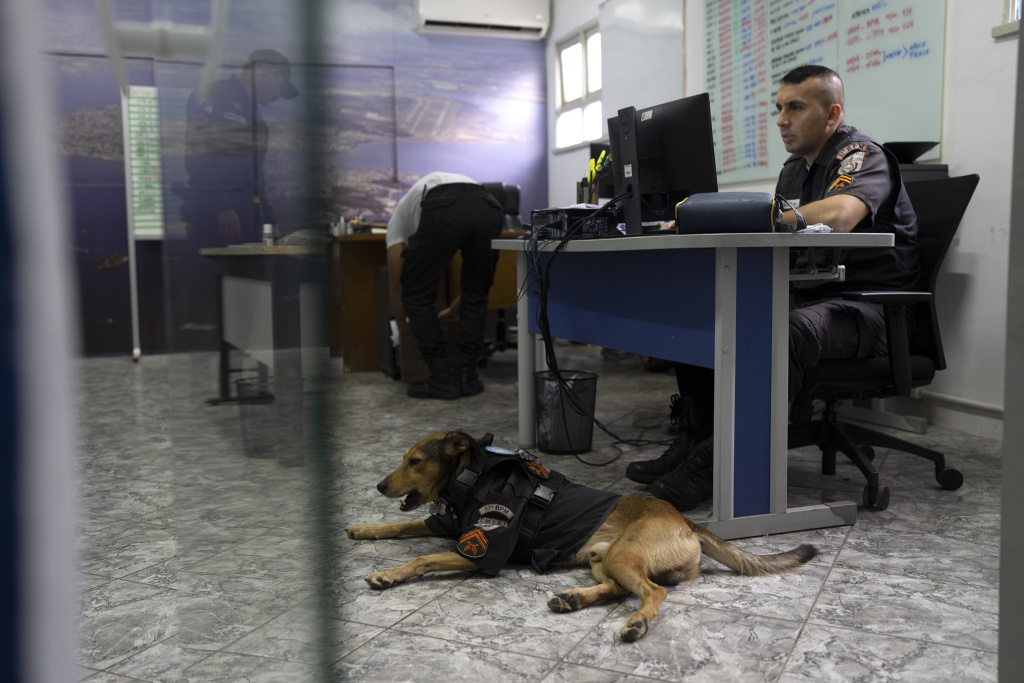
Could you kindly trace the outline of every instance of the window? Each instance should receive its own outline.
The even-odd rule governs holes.
[[[560,149],[570,147],[603,137],[603,114],[601,104],[601,35],[596,26],[586,29],[557,45],[556,74],[557,102],[555,132],[555,148]]]

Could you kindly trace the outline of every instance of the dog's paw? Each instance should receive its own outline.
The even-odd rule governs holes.
[[[565,591],[552,597],[547,604],[552,611],[560,613],[575,611],[580,609],[580,599],[577,593],[570,591]]]
[[[633,642],[643,637],[647,633],[649,624],[646,618],[641,617],[632,620],[624,626],[620,632],[621,639],[626,642]]]
[[[377,540],[379,537],[376,530],[376,525],[364,524],[360,524],[347,527],[345,531],[349,538],[357,540]]]
[[[397,584],[399,580],[389,577],[387,572],[378,572],[365,577],[365,580],[370,587],[375,589],[382,590],[388,589]]]

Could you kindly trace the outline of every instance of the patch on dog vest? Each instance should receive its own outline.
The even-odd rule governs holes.
[[[474,527],[465,533],[460,539],[457,545],[458,551],[465,556],[471,558],[478,558],[483,557],[486,553],[488,541],[482,529]]]
[[[538,463],[533,461],[525,462],[525,465],[529,471],[538,476],[545,479],[548,478],[549,474],[543,466]]]
[[[512,451],[502,448],[494,446],[487,446],[486,450],[492,453],[503,455],[515,455],[516,453]]]
[[[474,526],[486,531],[507,527],[511,521],[515,514],[511,509],[503,505],[495,504],[489,504],[478,508],[479,516]]]

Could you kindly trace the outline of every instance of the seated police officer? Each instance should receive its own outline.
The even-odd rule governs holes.
[[[782,170],[775,191],[798,207],[809,224],[824,223],[835,232],[887,232],[895,235],[895,247],[846,250],[840,262],[846,267],[846,281],[794,281],[790,315],[789,399],[801,389],[803,374],[823,359],[862,359],[887,354],[882,306],[839,299],[844,290],[899,290],[914,287],[919,274],[916,217],[904,188],[897,160],[877,142],[844,121],[845,93],[839,74],[824,66],[806,65],[795,69],[782,78],[777,95],[777,125],[789,157]],[[677,369],[681,397],[673,397],[673,423],[680,423],[680,437],[659,459],[629,464],[626,476],[641,483],[651,483],[651,492],[686,511],[712,495],[713,452],[711,434],[713,370],[684,366]],[[797,224],[792,210],[782,216],[788,224]],[[797,259],[796,267],[807,266],[805,255]]]
[[[386,237],[389,284],[393,301],[400,300],[418,348],[429,369],[428,381],[408,387],[408,395],[415,398],[454,399],[479,393],[484,388],[476,370],[482,353],[489,291],[493,281],[497,256],[491,247],[491,240],[501,235],[502,208],[491,194],[470,178],[460,174],[435,172],[422,177],[399,202],[388,224]],[[457,304],[459,317],[457,337],[459,356],[459,376],[454,375],[448,361],[447,342],[438,319],[436,305],[439,283],[446,272],[450,261],[458,250],[462,254],[461,291]],[[393,304],[392,311],[397,317],[402,312]]]

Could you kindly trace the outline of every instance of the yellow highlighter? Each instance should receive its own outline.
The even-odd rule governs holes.
[[[589,164],[588,178],[588,182],[592,180],[595,174],[595,160],[591,158]]]

